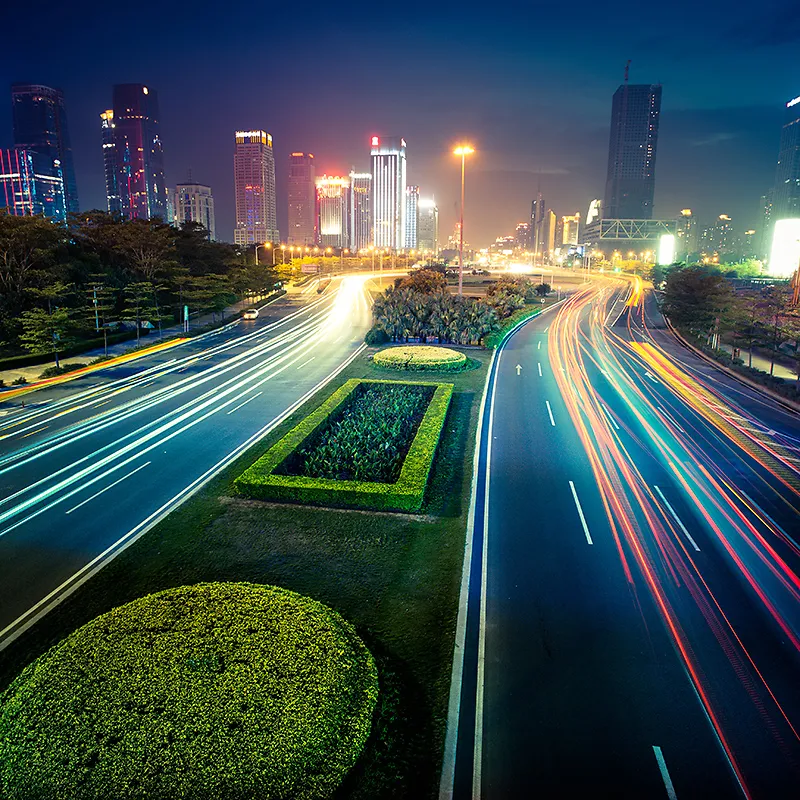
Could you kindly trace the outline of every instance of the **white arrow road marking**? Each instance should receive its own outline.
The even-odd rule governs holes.
[[[520,364],[517,364],[515,367],[518,377],[521,373],[522,368]]]

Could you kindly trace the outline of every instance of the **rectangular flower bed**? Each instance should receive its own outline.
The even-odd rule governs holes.
[[[352,379],[348,381],[234,481],[239,495],[256,499],[381,510],[418,511],[422,505],[426,486],[452,394],[453,384]],[[365,426],[378,426],[378,430],[358,429]],[[410,422],[401,418],[406,413],[414,418]],[[374,462],[374,471],[368,467]]]

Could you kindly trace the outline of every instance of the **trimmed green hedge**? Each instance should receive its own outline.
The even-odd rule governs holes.
[[[408,385],[434,386],[435,390],[404,460],[398,480],[394,483],[383,483],[360,481],[343,481],[274,474],[275,470],[345,404],[359,385],[364,383],[377,384],[398,382],[350,379],[235,480],[236,491],[241,495],[255,499],[380,510],[415,512],[421,508],[428,478],[443,427],[453,390],[453,384],[404,382]]]
[[[503,340],[508,332],[522,321],[535,316],[542,312],[546,308],[545,304],[534,307],[526,306],[513,313],[508,317],[502,320],[499,330],[487,335],[483,340],[484,346],[489,349],[495,349]]]
[[[461,371],[467,364],[466,354],[444,347],[438,347],[427,345],[411,345],[387,348],[375,354],[372,361],[378,366],[393,369],[415,371],[437,371],[452,372]]]
[[[7,800],[102,800],[206,798],[311,799],[330,797],[359,756],[368,737],[378,694],[377,670],[373,658],[350,624],[325,605],[282,588],[241,583],[207,583],[159,592],[121,606],[83,626],[27,667],[0,698],[0,793]]]

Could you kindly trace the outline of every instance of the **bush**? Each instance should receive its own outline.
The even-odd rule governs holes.
[[[385,344],[389,341],[389,336],[381,327],[373,326],[367,333],[364,340],[368,346],[377,346]]]
[[[374,660],[349,623],[331,609],[311,599],[280,588],[240,583],[211,583],[168,590],[135,600],[89,622],[28,666],[3,694],[0,710],[0,786],[7,800],[42,798],[61,800],[148,798],[328,798],[357,759],[369,735],[377,694],[377,673]]]
[[[512,329],[521,322],[540,313],[544,309],[541,306],[532,308],[530,307],[520,309],[502,321],[501,325],[499,330],[488,335],[483,339],[483,343],[486,348],[495,349],[501,343],[508,333]]]
[[[329,479],[277,474],[279,467],[320,430],[349,400],[352,393],[362,384],[390,384],[394,382],[351,379],[330,396],[326,401],[288,433],[241,475],[235,480],[236,491],[241,495],[256,499],[369,509],[415,512],[421,508],[428,478],[446,416],[453,390],[452,384],[418,383],[406,385],[433,386],[435,390],[403,462],[398,480],[392,483]]]
[[[41,372],[38,379],[46,379],[59,376],[71,372],[88,367],[86,363],[75,362],[70,364],[62,365],[58,367],[54,365],[47,368]]]
[[[394,369],[420,371],[436,371],[455,372],[464,369],[467,363],[466,355],[448,348],[421,345],[389,348],[378,353],[373,357],[373,361],[377,366]]]
[[[27,380],[24,376],[20,376],[12,381],[12,385],[19,386],[25,385],[29,382]]]

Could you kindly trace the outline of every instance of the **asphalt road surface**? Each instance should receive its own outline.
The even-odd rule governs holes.
[[[33,393],[0,406],[0,647],[4,646],[133,539],[154,524],[286,416],[363,348],[363,337],[371,318],[365,276],[338,278],[319,296],[315,285],[267,305],[256,321],[244,321],[158,354]]]
[[[610,281],[586,286],[556,310],[523,326],[497,355],[490,380],[480,445],[453,792],[446,764],[442,795],[460,798],[575,797],[642,798],[795,798],[800,784],[800,658],[800,473],[800,419],[692,356],[672,338],[650,297],[638,286],[622,289]]]

